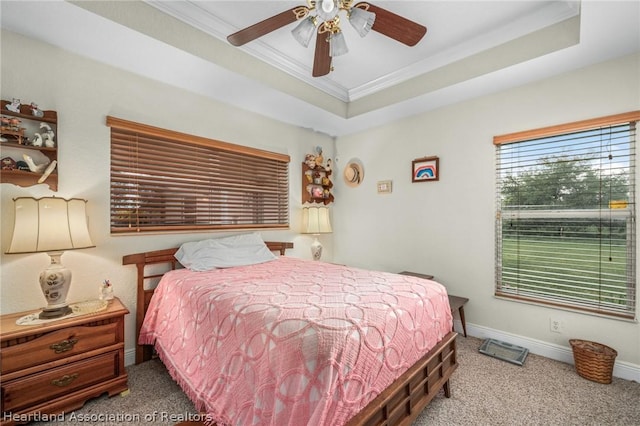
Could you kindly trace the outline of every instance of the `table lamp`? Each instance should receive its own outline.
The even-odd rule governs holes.
[[[309,206],[307,207],[303,207],[303,224],[302,233],[314,235],[315,239],[311,246],[311,249],[313,260],[320,260],[322,253],[322,246],[318,239],[318,236],[323,233],[331,233],[332,231],[329,215],[329,211],[328,207],[323,207]]]
[[[86,200],[49,197],[37,199],[29,197],[14,198],[15,212],[14,227],[10,247],[6,254],[33,253],[47,252],[51,259],[51,263],[45,270],[40,273],[39,280],[47,305],[40,314],[40,318],[45,319],[58,318],[71,313],[71,309],[65,301],[70,287],[72,275],[71,271],[62,265],[60,259],[64,251],[69,250],[95,247],[91,240],[88,230],[87,219],[85,210]]]

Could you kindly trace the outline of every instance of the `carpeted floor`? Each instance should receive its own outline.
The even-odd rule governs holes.
[[[640,383],[614,378],[612,384],[606,385],[589,381],[578,376],[573,366],[530,354],[522,368],[478,353],[481,340],[471,337],[458,336],[459,367],[451,379],[452,398],[448,399],[441,394],[437,396],[416,420],[413,426],[442,425],[607,425],[623,426],[640,425]],[[89,401],[82,409],[67,415],[64,422],[37,423],[41,426],[82,425],[171,425],[187,420],[197,420],[194,407],[169,376],[161,363],[156,360],[128,368],[129,374],[130,395],[109,398],[105,396]]]

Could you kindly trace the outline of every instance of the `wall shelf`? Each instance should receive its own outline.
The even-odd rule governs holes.
[[[331,191],[333,184],[331,180],[331,170],[326,170],[323,166],[317,165],[313,168],[310,168],[304,161],[302,164],[302,203],[320,203],[326,205],[334,201],[334,197]]]
[[[19,113],[7,109],[7,105],[12,102],[5,100],[0,100],[2,118],[19,119],[19,124],[8,124],[3,121],[0,131],[2,138],[0,145],[1,152],[0,158],[4,159],[8,157],[15,162],[24,161],[24,154],[31,156],[36,164],[41,164],[47,161],[51,163],[57,160],[58,137],[57,124],[57,112],[49,110],[43,112],[43,117],[34,116],[29,105],[21,105]],[[43,173],[14,169],[5,169],[4,163],[0,172],[0,183],[11,183],[24,188],[42,183],[47,184],[53,192],[58,190],[58,163],[55,168],[43,182],[38,182],[43,177]],[[35,133],[45,133],[40,127],[40,123],[47,123],[54,132],[55,147],[37,146],[32,145]]]

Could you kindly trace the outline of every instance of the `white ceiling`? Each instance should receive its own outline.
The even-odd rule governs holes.
[[[306,50],[291,37],[292,23],[239,48],[229,45],[225,36],[306,1],[173,1],[123,2],[3,1],[0,5],[2,27],[58,46],[70,51],[283,121],[336,136],[351,133],[472,97],[494,92],[635,52],[640,51],[640,1],[377,1],[373,4],[427,26],[427,34],[415,47],[408,47],[373,31],[361,39],[344,19],[342,27],[350,52],[333,60],[334,71],[325,77],[311,78],[314,40]]]
[[[350,101],[449,63],[464,56],[476,53],[576,15],[579,10],[578,2],[504,1],[485,2],[481,1],[376,1],[372,3],[427,27],[428,32],[420,43],[411,48],[373,31],[362,39],[344,18],[344,12],[339,15],[343,18],[341,27],[349,48],[349,54],[333,59],[334,71],[327,77],[314,79],[311,75],[315,40],[305,49],[293,39],[291,32],[296,23],[283,27],[241,47],[241,49],[344,101]],[[213,1],[204,2],[182,1],[150,1],[149,4],[222,40],[232,33],[306,2],[307,1]]]

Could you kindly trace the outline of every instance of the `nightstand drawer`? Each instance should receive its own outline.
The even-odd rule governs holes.
[[[24,369],[29,367],[64,358],[114,344],[118,342],[117,327],[117,321],[103,325],[95,326],[81,326],[68,328],[47,333],[32,340],[3,348],[0,354],[0,364],[2,373],[5,374]]]
[[[119,356],[119,350],[84,360],[12,381],[2,383],[2,412],[14,411],[65,395],[79,389],[117,377],[120,373],[119,368],[120,363]]]

